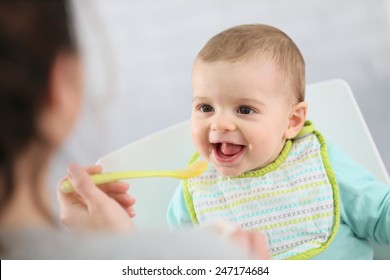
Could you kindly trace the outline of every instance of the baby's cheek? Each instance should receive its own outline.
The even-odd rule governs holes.
[[[200,129],[193,127],[192,132],[192,138],[193,144],[194,144],[197,151],[202,152],[206,147],[208,143],[208,139],[206,134]]]

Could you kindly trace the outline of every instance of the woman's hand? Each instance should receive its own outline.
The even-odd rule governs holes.
[[[58,197],[60,204],[60,216],[62,223],[71,230],[82,231],[129,231],[134,230],[134,226],[131,220],[135,215],[133,207],[136,200],[127,193],[128,185],[121,182],[115,182],[97,186],[90,179],[89,174],[101,173],[101,166],[96,166],[88,167],[84,169],[77,164],[71,164],[68,168],[68,174],[67,178],[71,181],[75,191],[71,193],[63,193],[58,186],[57,191]],[[62,183],[63,179],[58,185]]]
[[[271,255],[268,247],[268,243],[266,235],[262,232],[258,231],[254,232],[245,231],[236,225],[232,223],[224,221],[218,221],[210,224],[211,226],[217,233],[231,241],[243,249],[244,252],[249,255],[250,258],[259,259],[271,259]]]
[[[243,247],[249,254],[251,258],[258,259],[271,259],[270,250],[269,252],[267,238],[263,232],[249,232],[242,229],[238,229],[233,233],[232,233],[230,237],[232,241],[237,243],[238,245]]]

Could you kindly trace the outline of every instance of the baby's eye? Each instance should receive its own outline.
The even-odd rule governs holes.
[[[199,110],[202,112],[208,113],[206,112],[212,112],[214,111],[213,107],[207,104],[200,104],[199,106]]]
[[[251,114],[255,112],[254,110],[247,106],[240,106],[237,110],[238,113],[243,114]]]

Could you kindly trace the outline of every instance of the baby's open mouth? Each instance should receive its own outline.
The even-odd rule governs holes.
[[[219,161],[227,162],[231,162],[235,160],[241,155],[245,148],[245,147],[246,146],[237,144],[229,143],[214,143],[213,145],[213,149],[214,157]]]

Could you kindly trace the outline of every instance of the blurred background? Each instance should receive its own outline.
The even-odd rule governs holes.
[[[77,30],[85,59],[87,80],[85,102],[80,121],[74,133],[57,156],[51,178],[53,185],[65,174],[67,165],[72,161],[87,165],[94,164],[99,157],[145,136],[189,118],[191,106],[191,69],[194,58],[209,38],[219,32],[234,25],[249,23],[263,23],[275,26],[286,32],[297,44],[305,59],[307,68],[307,84],[340,77],[348,82],[353,91],[388,171],[390,170],[390,78],[390,0],[272,0],[190,0],[186,1],[172,0],[112,0],[76,0],[75,3]]]

